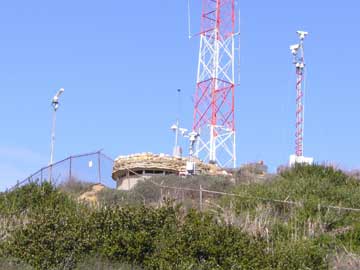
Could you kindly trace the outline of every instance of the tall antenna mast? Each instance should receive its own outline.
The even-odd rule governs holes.
[[[292,53],[294,58],[293,64],[295,65],[296,69],[296,94],[297,92],[296,99],[296,123],[295,144],[295,157],[303,157],[304,155],[304,101],[303,103],[304,95],[304,90],[305,68],[304,45],[304,40],[308,33],[303,31],[297,31],[300,41],[299,43],[291,46],[290,47]]]
[[[197,80],[197,87],[195,95],[193,131],[200,135],[197,140],[195,150],[195,155],[205,161],[218,164],[223,167],[236,167],[235,104],[235,43],[234,39],[235,33],[235,0],[203,0],[201,21],[200,44]]]

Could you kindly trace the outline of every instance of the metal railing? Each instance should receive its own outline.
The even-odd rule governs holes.
[[[114,160],[106,155],[100,151],[77,155],[74,155],[48,166],[42,168],[25,179],[17,183],[16,185],[9,189],[9,191],[13,190],[33,182],[40,183],[47,181],[57,186],[72,180],[77,181],[96,184],[99,183],[111,188],[115,188],[116,183],[112,178],[112,171]]]

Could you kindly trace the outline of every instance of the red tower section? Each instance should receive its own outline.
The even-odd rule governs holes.
[[[202,7],[199,61],[198,65],[197,86],[195,95],[194,118],[193,130],[200,134],[200,138],[197,144],[196,155],[206,161],[213,162],[225,167],[236,166],[235,127],[235,93],[234,70],[234,55],[235,9],[234,0],[203,0]]]

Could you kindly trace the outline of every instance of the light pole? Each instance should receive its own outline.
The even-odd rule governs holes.
[[[52,173],[52,167],[54,160],[54,152],[55,138],[56,120],[56,113],[59,107],[59,98],[62,94],[64,92],[64,88],[60,88],[59,90],[53,98],[52,100],[53,114],[52,124],[51,139],[51,144],[50,163],[50,181],[51,183]]]

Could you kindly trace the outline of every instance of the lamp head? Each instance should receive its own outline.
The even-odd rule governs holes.
[[[53,98],[52,101],[52,105],[55,111],[59,108],[59,98],[64,92],[64,88],[60,88],[59,90]]]
[[[200,135],[196,132],[195,131],[191,131],[193,132],[189,133],[189,139],[192,143],[195,142]]]
[[[187,134],[188,130],[184,128],[179,128],[180,133],[181,131],[182,136],[185,136]]]
[[[300,39],[302,40],[306,39],[305,38],[309,33],[305,31],[297,31],[297,35],[298,34]]]
[[[171,127],[171,130],[176,131],[178,128],[179,127],[175,124],[174,123]]]
[[[300,44],[294,44],[296,45],[292,45],[291,44],[290,49],[293,55],[296,55],[298,51],[300,48]]]
[[[55,103],[58,102],[59,98],[64,92],[64,88],[60,88],[59,90],[53,98],[53,101],[51,102]]]

